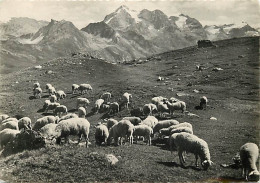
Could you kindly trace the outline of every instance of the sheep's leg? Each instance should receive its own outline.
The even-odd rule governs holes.
[[[198,167],[198,156],[199,155],[195,154],[195,166]]]
[[[148,144],[150,147],[151,143],[151,136],[149,136],[148,139]]]
[[[85,136],[86,144],[86,148],[88,148],[88,144],[89,140],[88,135]]]
[[[183,154],[183,152],[179,150],[178,153],[179,158],[180,162],[181,165],[185,167],[185,165],[184,162],[185,164],[183,157],[182,152]]]
[[[79,144],[82,138],[82,134],[79,135],[78,143],[76,144]]]

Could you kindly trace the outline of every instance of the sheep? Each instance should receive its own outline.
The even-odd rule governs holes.
[[[162,128],[164,129],[159,130],[159,134],[160,136],[164,135],[165,136],[169,136],[171,135],[171,131],[178,128],[183,127],[187,127],[191,129],[192,131],[193,129],[191,124],[187,122],[182,122],[184,123],[178,123],[180,124],[173,125],[167,128]]]
[[[48,123],[50,124],[47,124],[39,129],[39,131],[42,137],[43,137],[47,140],[53,140],[53,137],[54,139],[57,135],[57,132],[55,130],[58,124],[52,123]]]
[[[202,110],[204,108],[206,111],[208,100],[206,96],[202,96],[200,99],[200,106]]]
[[[53,102],[57,102],[57,98],[56,95],[51,95],[50,98],[50,102],[55,103]]]
[[[50,110],[56,111],[55,110],[59,105],[60,107],[60,104],[55,102],[56,103],[50,103],[46,105],[48,106],[45,106],[45,111],[48,112]],[[44,103],[44,105],[45,105],[45,104]]]
[[[143,115],[143,108],[141,107],[137,108],[135,108],[130,111],[131,116],[134,116],[139,117]]]
[[[128,110],[128,106],[130,102],[131,97],[132,99],[132,94],[130,94],[126,92],[126,93],[123,94],[123,102],[125,105]]]
[[[79,85],[75,84],[72,84],[72,94],[76,93],[74,92],[77,91],[79,90]]]
[[[154,126],[158,123],[158,119],[153,116],[148,116],[146,119],[141,122],[141,124],[143,124],[152,127],[150,128],[154,128]]]
[[[81,118],[85,118],[85,117],[87,113],[86,114],[86,109],[83,107],[79,107],[78,112],[78,116]]]
[[[47,83],[45,89],[46,87],[47,92],[50,90],[48,89],[52,87],[52,85],[51,84]]]
[[[45,110],[47,107],[51,102],[50,100],[45,100],[44,102],[43,109]]]
[[[242,166],[242,177],[250,181],[258,181],[260,175],[256,165],[259,155],[259,149],[257,145],[253,143],[249,143],[249,142],[240,147],[240,155]]]
[[[58,121],[58,123],[64,120],[72,118],[79,118],[77,114],[73,113],[69,113],[61,117]]]
[[[153,115],[153,112],[157,112],[157,106],[155,104],[149,103],[150,104],[145,104],[143,107],[143,111],[144,115]]]
[[[58,102],[60,99],[64,99],[66,96],[65,92],[61,90],[58,90],[56,93],[57,98]]]
[[[31,119],[28,117],[25,117],[21,118],[19,121],[18,119],[18,124],[19,130],[24,129],[32,129],[31,126]]]
[[[163,100],[167,99],[167,98],[160,96],[158,97],[153,97],[151,101],[152,103],[158,106],[158,103],[163,102]]]
[[[18,123],[17,121],[11,120],[13,121],[8,121],[4,123],[3,122],[0,126],[0,131],[6,129],[6,128],[10,129],[19,130]]]
[[[103,93],[100,97],[100,99],[104,99],[105,102],[109,102],[111,98],[111,93],[110,92],[107,92]]]
[[[40,88],[40,83],[39,82],[35,82],[33,85],[33,89]]]
[[[2,114],[1,116],[0,114],[0,123],[3,123],[1,122],[8,118],[10,117],[6,114]]]
[[[83,135],[86,141],[86,147],[88,147],[89,135],[90,124],[88,120],[83,118],[72,118],[64,120],[60,122],[59,122],[55,129],[55,132],[57,132],[56,139],[56,143],[59,144],[61,143],[61,139],[64,138],[66,143],[69,143],[68,139],[69,135],[78,135],[79,139],[78,140],[78,144],[79,144],[82,138],[82,134]]]
[[[180,123],[176,120],[162,120],[164,121],[160,121],[154,126],[153,131],[155,133],[159,132],[159,130],[163,128],[167,128],[173,125],[176,125]]]
[[[112,112],[112,114],[120,112],[119,111],[119,104],[116,102],[114,102],[110,104],[109,110],[109,114],[111,114]]]
[[[174,103],[180,101],[180,100],[174,97],[171,97],[169,100],[169,102]]]
[[[130,141],[130,144],[133,144],[133,134],[134,126],[130,121],[126,120],[121,120],[116,124],[111,127],[109,131],[109,136],[107,140],[107,142],[108,146],[111,142],[112,137],[114,139],[114,143],[116,146],[119,145],[118,142],[118,138],[121,137],[120,140],[120,145],[122,145],[122,137],[125,137],[127,140],[129,137]]]
[[[15,118],[8,118],[4,120],[0,123],[3,124],[10,121],[16,121],[18,124],[18,120]]]
[[[147,139],[147,144],[150,145],[151,145],[151,136],[153,133],[153,129],[150,127],[146,125],[136,125],[138,126],[134,126],[133,136],[136,137],[136,144],[137,142],[137,136],[141,136]]]
[[[166,104],[165,104],[162,102],[158,102],[157,107],[158,113],[159,111],[159,116],[162,117],[164,112],[165,112],[169,113],[169,109]]]
[[[110,107],[110,105],[108,104],[103,103],[101,106],[102,112],[106,112],[109,111]]]
[[[107,141],[107,139],[109,135],[109,132],[107,126],[103,124],[100,124],[95,127],[96,128],[95,135],[96,144],[101,145],[103,141],[106,145]]]
[[[134,126],[138,125],[143,121],[138,117],[124,117],[123,120],[129,120]]]
[[[173,129],[171,130],[170,135],[175,134],[173,133],[178,133],[185,132],[191,134],[193,134],[193,130],[189,127],[178,127],[180,128]]]
[[[180,101],[173,103],[171,103],[168,101],[163,102],[166,104],[170,111],[170,115],[173,115],[174,110],[181,110],[183,114],[186,110],[186,103],[182,101]]]
[[[12,141],[20,131],[15,129],[5,129],[1,131],[0,132],[0,144],[1,148],[2,148],[7,145],[7,143]]]
[[[210,159],[210,154],[209,150],[208,145],[204,140],[192,134],[181,132],[182,133],[177,133],[173,134],[170,138],[170,142],[171,152],[173,148],[171,147],[175,146],[177,148],[178,154],[180,161],[181,165],[185,167],[184,163],[185,163],[184,157],[183,156],[183,151],[193,153],[195,156],[196,161],[195,162],[195,166],[198,167],[198,157],[200,157],[201,161],[201,165],[204,170],[207,170],[213,163]]]
[[[81,105],[82,106],[86,108],[87,108],[87,107],[90,103],[90,101],[86,98],[77,98],[77,107],[78,109]]]
[[[57,116],[44,116],[44,117],[37,119],[33,127],[33,130],[37,131],[41,129],[43,127],[48,124],[55,123],[53,124],[58,123],[59,119],[59,117]]]
[[[41,98],[42,91],[43,90],[39,87],[33,89],[33,94],[35,98]]]
[[[90,84],[80,84],[79,86],[79,90],[81,93],[81,95],[88,91],[89,90],[93,90],[93,89]]]
[[[49,96],[54,95],[56,95],[56,90],[52,85],[51,88],[50,86],[48,90]]]
[[[67,107],[64,105],[60,105],[56,107],[54,111],[55,116],[56,115],[59,115],[59,117],[63,114],[67,114],[68,112]]]
[[[107,126],[108,130],[114,125],[118,123],[118,121],[114,119],[111,118],[107,120]]]
[[[96,99],[94,110],[95,108],[95,112],[98,113],[98,112],[101,107],[101,106],[104,102],[104,100],[102,99],[98,99],[97,101]]]

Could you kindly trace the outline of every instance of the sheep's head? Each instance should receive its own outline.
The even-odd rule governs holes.
[[[204,170],[207,170],[213,163],[213,162],[209,160],[206,160],[201,163],[201,164]]]

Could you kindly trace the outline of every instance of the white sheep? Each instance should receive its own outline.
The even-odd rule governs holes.
[[[56,103],[52,103],[46,104],[48,105],[43,107],[45,107],[45,111],[48,112],[50,110],[55,111],[55,110],[59,105],[60,107],[60,104],[55,102]],[[44,105],[45,105],[45,104],[44,103]]]
[[[114,103],[109,104],[109,114],[111,114],[112,112],[112,114],[120,112],[119,111],[119,104],[116,102],[112,102]]]
[[[99,109],[100,111],[101,106],[104,102],[104,100],[102,99],[98,99],[97,101],[96,99],[95,106],[95,112],[98,113]]]
[[[143,107],[143,111],[144,115],[153,115],[153,113],[157,112],[157,106],[155,104],[149,103],[150,104],[145,104]]]
[[[153,97],[151,101],[152,103],[158,106],[158,103],[163,102],[163,100],[167,100],[167,98],[160,96],[156,97]]]
[[[173,103],[171,103],[168,101],[163,102],[166,104],[169,109],[170,113],[170,115],[173,115],[173,112],[176,110],[181,110],[183,114],[186,110],[186,103],[182,101],[180,101]]]
[[[18,124],[18,119],[14,118],[8,118],[4,120],[3,119],[2,124],[10,121],[16,121]]]
[[[77,114],[73,113],[69,113],[61,117],[58,121],[58,123],[64,120],[72,118],[79,118]]]
[[[18,123],[18,121],[11,120],[13,121],[8,121],[1,124],[0,127],[0,131],[4,129],[8,129],[6,128],[10,129],[19,130]]]
[[[78,109],[81,105],[82,106],[86,108],[87,108],[87,107],[90,103],[90,101],[86,98],[77,98],[77,107]]]
[[[45,100],[44,102],[43,109],[45,110],[47,107],[51,102],[50,100]]]
[[[110,92],[107,92],[103,93],[100,97],[102,100],[103,98],[105,102],[109,102],[111,98],[111,93]]]
[[[51,95],[50,98],[50,102],[55,103],[53,102],[57,102],[57,96],[55,95]]]
[[[24,117],[18,120],[18,124],[19,130],[24,129],[32,129],[31,126],[31,119],[28,117]]]
[[[90,84],[80,84],[79,86],[79,90],[81,93],[82,94],[86,93],[88,90],[93,90],[93,89]]]
[[[196,167],[198,167],[198,157],[200,157],[201,161],[201,166],[202,166],[204,170],[206,170],[211,166],[213,162],[210,159],[210,154],[209,150],[208,145],[204,140],[192,134],[191,134],[183,132],[181,133],[177,133],[173,134],[170,138],[170,142],[171,152],[174,146],[177,148],[178,154],[180,161],[181,165],[184,166],[185,162],[183,155],[184,150],[186,152],[193,153],[195,156],[196,161],[195,162]]]
[[[243,176],[246,180],[253,181],[258,181],[260,175],[256,165],[259,155],[259,149],[257,145],[253,143],[246,143],[240,147],[240,155],[242,166],[242,178]]]
[[[162,117],[165,112],[169,113],[169,109],[166,104],[165,104],[162,102],[158,102],[157,107],[158,113],[159,111],[159,116]]]
[[[60,118],[60,116],[65,114],[65,116],[68,112],[68,110],[66,106],[64,105],[60,105],[56,107],[54,111],[54,114],[59,116]]]
[[[160,121],[154,126],[153,131],[155,133],[159,132],[161,129],[170,127],[170,126],[179,124],[180,123],[176,120],[170,119],[172,120],[164,120]]]
[[[118,123],[118,121],[114,119],[111,118],[107,120],[107,126],[108,130],[114,125]]]
[[[56,127],[59,124],[52,123],[48,123],[50,124],[47,124],[39,129],[39,131],[41,135],[41,136],[45,138],[45,140],[50,141],[48,140],[52,141],[57,135],[57,131],[55,131]]]
[[[40,83],[39,82],[35,82],[33,85],[33,89],[40,88]]]
[[[52,85],[51,88],[50,86],[48,90],[49,96],[54,95],[56,95],[56,90]]]
[[[39,87],[33,89],[33,94],[35,98],[41,98],[42,91],[43,90]]]
[[[178,128],[183,127],[187,127],[191,129],[193,132],[193,128],[191,124],[187,122],[182,122],[184,123],[178,123],[180,124],[173,125],[167,128],[164,128],[160,130],[159,131],[160,136],[169,136],[171,135],[171,131]]]
[[[134,126],[138,125],[143,121],[138,117],[125,117],[121,120],[129,120]]]
[[[180,101],[180,100],[174,97],[171,97],[169,100],[169,102],[174,103]]]
[[[108,112],[110,108],[110,104],[106,104],[104,102],[101,106],[102,112]]]
[[[64,99],[66,96],[65,92],[62,90],[58,90],[56,93],[57,98],[58,102],[60,99]]]
[[[3,123],[1,122],[8,118],[10,117],[6,114],[2,114],[1,116],[0,114],[0,123]]]
[[[54,87],[49,83],[47,83],[45,87],[48,92],[49,90],[49,88]]]
[[[208,101],[207,97],[206,96],[202,96],[200,99],[200,106],[202,110],[203,108],[206,109]]]
[[[9,129],[5,129],[1,131],[0,132],[0,144],[1,148],[2,148],[7,145],[7,143],[12,141],[20,131],[19,130]]]
[[[130,102],[131,97],[132,99],[132,94],[126,92],[126,93],[123,94],[123,101],[127,109],[128,109],[128,106]]]
[[[78,110],[78,116],[81,118],[85,118],[85,117],[87,113],[85,108],[83,107],[79,107]]]
[[[70,142],[68,140],[69,135],[76,135],[80,138],[78,140],[78,144],[79,144],[82,138],[82,134],[83,135],[86,141],[86,147],[88,147],[89,135],[90,124],[88,120],[83,118],[72,118],[64,120],[60,122],[59,122],[55,129],[55,133],[56,131],[57,133],[56,143],[59,144],[61,143],[61,139],[64,138],[66,143]]]
[[[59,117],[57,116],[44,116],[44,117],[37,119],[33,127],[33,130],[37,131],[39,130],[46,125],[52,123],[58,123],[59,119]]]
[[[138,126],[134,126],[133,136],[135,137],[136,141],[137,144],[137,138],[138,136],[142,136],[142,137],[146,138],[148,146],[149,145],[151,145],[151,136],[153,133],[153,129],[150,127],[146,125],[136,125]]]
[[[191,134],[193,134],[193,130],[189,127],[179,127],[175,129],[173,129],[171,130],[170,135],[175,134],[173,133],[178,133],[185,132]]]
[[[114,139],[114,143],[115,145],[119,145],[118,142],[119,136],[120,138],[120,145],[122,145],[122,137],[125,137],[125,139],[130,139],[130,144],[133,144],[133,134],[134,126],[130,121],[126,120],[121,120],[116,124],[111,127],[109,131],[109,136],[107,142],[108,146],[111,142],[112,137]]]
[[[104,142],[106,145],[109,134],[109,132],[107,126],[103,124],[100,124],[95,127],[96,128],[95,135],[96,144],[100,145]]]
[[[154,128],[154,126],[158,123],[158,119],[153,116],[148,116],[147,118],[143,120],[140,124],[143,124],[152,127],[150,128]]]
[[[77,91],[79,90],[79,85],[77,84],[72,84],[72,94],[76,93],[74,92]]]

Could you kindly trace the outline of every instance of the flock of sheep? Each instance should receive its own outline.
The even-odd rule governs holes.
[[[163,120],[159,121],[153,114],[158,113],[162,117],[166,112],[172,116],[174,112],[180,110],[183,114],[186,110],[186,103],[173,97],[169,99],[159,96],[151,99],[151,103],[145,104],[142,108],[138,108],[131,110],[131,117],[125,117],[118,121],[111,118],[105,119],[103,123],[99,122],[95,127],[95,138],[96,144],[101,145],[101,144],[110,145],[113,139],[115,145],[122,145],[123,141],[133,144],[134,138],[136,141],[141,138],[146,141],[148,145],[151,145],[152,137],[168,139],[166,143],[169,145],[171,152],[177,150],[181,165],[185,166],[184,152],[194,153],[195,157],[195,165],[198,166],[198,160],[200,157],[200,164],[205,171],[213,164],[210,158],[210,152],[207,142],[193,134],[193,128],[191,124],[187,122],[179,122],[173,119]],[[5,114],[0,115],[0,144],[2,149],[9,142],[13,140],[18,133],[24,129],[32,129],[39,132],[47,139],[56,139],[56,144],[61,144],[63,137],[65,142],[69,142],[69,136],[74,135],[78,136],[78,144],[84,136],[86,143],[86,147],[88,147],[89,141],[90,124],[86,117],[87,113],[86,110],[91,102],[86,98],[77,98],[76,105],[79,114],[69,113],[67,107],[57,102],[66,97],[66,93],[61,90],[56,91],[54,87],[50,84],[46,84],[46,90],[49,94],[49,99],[44,102],[43,108],[44,112],[53,111],[53,115],[45,116],[36,120],[33,126],[30,117],[24,117],[20,119],[12,118]],[[259,177],[259,173],[256,166],[259,150],[257,145],[252,143],[247,143],[240,148],[240,155],[243,171],[243,175],[248,181]],[[110,102],[111,97],[111,93],[105,92],[96,101],[93,110],[95,114],[101,111],[105,111],[109,114],[113,114],[119,112],[120,106],[118,102]],[[72,84],[72,95],[76,92],[83,94],[92,90],[91,84]],[[36,98],[41,98],[43,91],[37,81],[33,86],[33,93]],[[132,97],[128,92],[122,95],[124,105],[127,110]],[[200,97],[200,107],[206,109],[208,101],[206,96]],[[144,120],[141,121],[140,114],[147,116]]]

